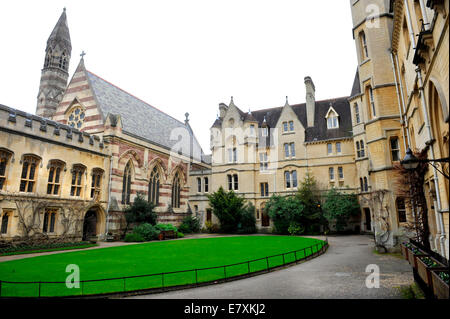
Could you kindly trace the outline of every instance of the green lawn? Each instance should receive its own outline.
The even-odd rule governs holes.
[[[229,265],[289,252],[325,242],[308,238],[285,236],[240,236],[232,237],[193,239],[166,241],[115,247],[42,256],[0,263],[0,280],[20,282],[62,282],[51,284],[47,283],[37,284],[17,284],[2,282],[0,296],[60,296],[128,291],[151,288],[155,288],[203,282],[231,277],[248,273],[250,266],[250,272],[266,269],[267,265],[266,259],[254,262],[222,268],[186,272],[153,276],[94,282],[84,282],[79,289],[66,289],[65,280],[68,275],[65,271],[67,265],[74,264],[79,265],[81,281],[173,272]],[[268,258],[270,267],[281,265],[283,261],[283,256]],[[295,253],[285,255],[285,263],[295,261]],[[297,252],[297,260],[304,258],[304,251]],[[308,248],[306,255],[312,254]]]

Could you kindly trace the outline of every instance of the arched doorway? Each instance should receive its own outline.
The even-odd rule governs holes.
[[[269,227],[270,225],[270,218],[267,212],[267,210],[265,206],[266,204],[264,203],[260,205],[261,211],[261,226],[264,227]]]
[[[91,208],[85,215],[83,225],[83,241],[89,240],[89,239],[98,235],[97,232],[97,227],[98,221],[97,210]]]

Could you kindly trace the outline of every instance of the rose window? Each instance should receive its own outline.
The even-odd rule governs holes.
[[[81,108],[77,107],[71,112],[68,118],[68,125],[74,128],[80,129],[81,128],[85,118],[85,113]]]

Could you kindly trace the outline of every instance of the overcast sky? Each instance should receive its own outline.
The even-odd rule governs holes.
[[[190,112],[190,123],[205,152],[209,154],[209,129],[217,116],[219,102],[228,103],[233,95],[235,104],[244,111],[283,106],[287,94],[290,104],[305,103],[304,76],[311,76],[315,84],[317,100],[346,96],[350,94],[357,65],[356,51],[352,36],[350,4],[348,0],[278,0],[274,1],[256,0],[175,0],[153,1],[130,0],[124,1],[106,0],[57,0],[21,1],[0,1],[0,103],[34,114],[41,70],[43,66],[46,42],[62,11],[66,7],[72,46],[72,55],[69,72],[71,77],[79,61],[82,49],[86,52],[85,63],[87,69],[183,122],[185,112]]]

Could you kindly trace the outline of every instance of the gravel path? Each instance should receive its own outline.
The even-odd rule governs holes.
[[[317,299],[321,298],[338,299],[382,299],[401,298],[400,292],[396,287],[410,285],[414,282],[411,268],[406,260],[390,255],[380,255],[374,253],[373,236],[355,235],[353,236],[344,236],[328,237],[330,246],[327,252],[323,255],[307,262],[284,269],[254,277],[216,285],[163,293],[131,297],[137,299],[158,299],[162,298],[185,299],[215,299],[219,298],[228,299],[301,299],[306,298]],[[376,264],[380,270],[380,288],[367,288],[365,283],[367,278],[366,267],[371,264]]]

